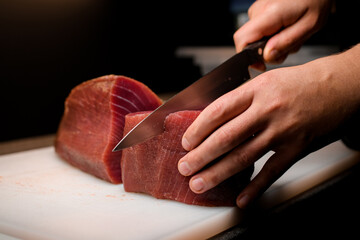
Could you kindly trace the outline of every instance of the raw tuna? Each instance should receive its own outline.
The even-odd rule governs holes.
[[[147,87],[143,84],[132,79],[121,76],[109,75],[85,82],[74,88],[66,100],[65,105],[65,110],[57,134],[55,145],[56,152],[69,163],[86,172],[113,183],[121,183],[121,175],[120,162],[122,153],[121,151],[113,153],[112,150],[118,142],[123,137],[124,121],[125,115],[132,112],[147,111],[153,110],[161,104],[161,100]]]
[[[122,176],[125,190],[131,192],[137,192],[146,193],[161,199],[169,199],[194,205],[215,206],[231,206],[235,205],[237,195],[240,191],[249,181],[253,168],[247,170],[234,176],[216,187],[202,194],[196,194],[191,191],[188,184],[190,177],[185,177],[180,174],[177,169],[177,164],[180,158],[184,156],[186,152],[181,145],[181,139],[183,134],[189,125],[193,122],[201,111],[181,111],[169,115],[164,122],[164,133],[152,139],[124,150],[121,162]],[[125,122],[124,135],[150,113],[147,112],[127,114]]]
[[[55,144],[56,152],[66,161],[82,170],[113,183],[119,183],[123,181],[125,190],[131,192],[140,192],[149,194],[157,198],[174,200],[190,204],[209,206],[233,206],[238,193],[249,181],[253,169],[239,173],[216,187],[202,194],[196,194],[191,191],[188,184],[190,177],[183,177],[177,170],[178,160],[187,153],[181,146],[181,138],[186,129],[197,117],[200,111],[184,111],[171,114],[167,117],[164,123],[164,133],[150,140],[122,151],[113,153],[112,150],[121,138],[135,125],[161,104],[161,100],[148,88],[140,82],[121,76],[109,75],[85,82],[73,89],[65,103],[65,111],[59,127]]]

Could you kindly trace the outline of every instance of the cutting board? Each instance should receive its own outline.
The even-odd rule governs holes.
[[[123,185],[114,185],[91,176],[69,165],[58,157],[55,153],[53,147],[48,147],[35,150],[0,156],[0,237],[32,239],[160,239],[198,239],[207,238],[227,229],[243,220],[243,213],[235,207],[206,207],[192,206],[168,200],[159,200],[147,195],[124,192]],[[335,142],[298,162],[265,192],[259,203],[262,208],[266,209],[289,199],[328,179],[358,163],[360,159],[360,154],[347,148],[340,142]],[[255,172],[259,170],[271,153],[257,161]]]

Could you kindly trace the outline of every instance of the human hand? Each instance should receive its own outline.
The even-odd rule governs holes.
[[[234,40],[237,52],[239,52],[247,45],[264,37],[273,35],[268,41],[264,50],[264,61],[269,62],[278,63],[283,62],[289,53],[298,51],[302,44],[314,33],[319,30],[326,20],[333,4],[333,0],[294,0],[290,1],[286,0],[258,0],[249,8],[248,13],[250,20],[234,33]],[[264,70],[265,65],[257,65],[257,68]]]
[[[360,62],[352,59],[360,59],[360,45],[342,54],[320,59],[300,66],[278,69],[266,72],[216,100],[206,108],[202,112],[184,134],[182,143],[185,150],[191,151],[179,161],[178,166],[180,173],[186,176],[192,176],[189,187],[196,193],[202,193],[214,187],[226,179],[250,166],[263,155],[271,150],[275,152],[268,160],[260,172],[239,195],[237,203],[242,209],[259,196],[295,162],[309,153],[339,138],[342,133],[341,129],[353,114],[360,109]],[[203,168],[215,160],[218,161],[207,168]]]

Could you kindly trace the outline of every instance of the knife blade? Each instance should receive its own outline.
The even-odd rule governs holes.
[[[248,67],[258,62],[263,61],[262,54],[267,40],[263,39],[246,46],[243,51],[239,52],[210,72],[171,98],[151,113],[124,136],[115,147],[112,152],[118,151],[132,146],[150,139],[164,132],[163,125],[165,118],[171,113],[183,110],[200,110],[204,108],[220,96],[234,89],[249,80],[250,78]]]

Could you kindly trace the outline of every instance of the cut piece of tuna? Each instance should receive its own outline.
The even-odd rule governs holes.
[[[190,190],[189,185],[190,177],[184,177],[178,171],[177,166],[179,159],[183,157],[187,152],[181,147],[181,138],[187,128],[195,119],[199,115],[200,111],[180,111],[169,115],[164,122],[164,133],[153,138],[145,142],[123,150],[123,154],[121,164],[124,189],[129,192],[137,192],[146,193],[160,199],[169,199],[194,205],[213,206],[234,206],[236,202],[236,198],[240,191],[249,181],[254,168],[246,170],[234,176],[212,189],[202,194],[196,194]],[[125,118],[125,123],[124,134],[131,130],[134,126],[149,114],[149,112],[129,113]]]
[[[118,142],[123,137],[124,121],[125,115],[132,112],[147,111],[153,110],[161,104],[161,100],[145,85],[135,80],[122,76],[109,75],[84,82],[73,89],[65,102],[65,111],[59,126],[55,143],[55,150],[62,158],[81,170],[113,183],[121,183],[121,168],[120,163],[122,152],[112,152],[112,150]]]

